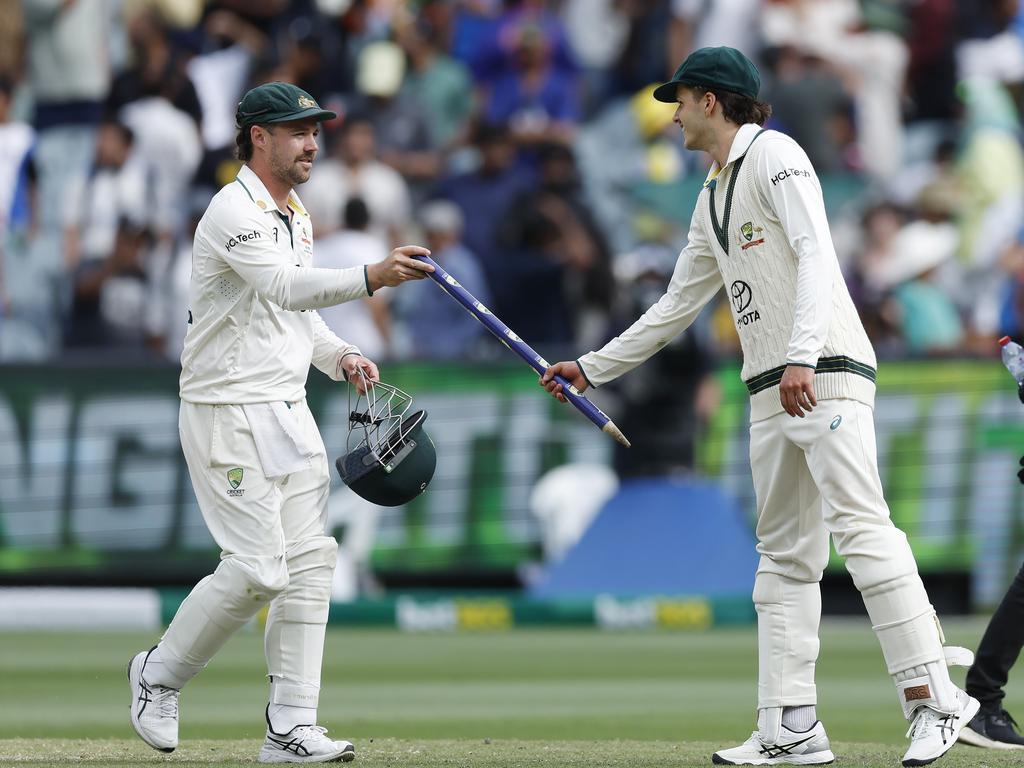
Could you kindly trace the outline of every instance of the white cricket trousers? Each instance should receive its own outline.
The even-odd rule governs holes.
[[[161,660],[178,679],[188,679],[204,667],[229,636],[270,602],[265,634],[265,650],[274,703],[313,708],[317,707],[325,629],[329,608],[331,579],[338,549],[335,540],[324,535],[330,475],[323,443],[305,400],[294,402],[288,409],[308,443],[317,449],[308,469],[269,479],[264,473],[247,418],[241,406],[180,403],[179,425],[182,447],[203,518],[222,554],[216,571],[198,583],[180,607],[159,645]]]
[[[889,673],[895,675],[914,666],[943,660],[941,631],[922,584],[905,534],[892,524],[878,473],[872,409],[863,403],[847,399],[825,400],[803,419],[782,413],[750,425],[750,459],[757,504],[757,549],[760,555],[753,596],[758,616],[759,654],[758,709],[816,704],[815,674],[821,606],[819,583],[829,555],[829,534],[862,596],[883,651]]]

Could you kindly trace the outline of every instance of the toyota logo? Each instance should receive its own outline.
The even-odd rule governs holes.
[[[752,294],[750,286],[742,281],[735,281],[731,284],[730,291],[734,311],[738,314],[743,312],[749,305],[752,299]]]

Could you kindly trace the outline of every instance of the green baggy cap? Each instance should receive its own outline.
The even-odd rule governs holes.
[[[755,65],[742,53],[734,48],[723,46],[701,48],[691,53],[678,68],[670,81],[658,86],[653,93],[655,100],[667,103],[675,103],[678,84],[694,85],[720,89],[756,99],[760,88],[760,77]]]
[[[336,113],[322,108],[306,91],[292,84],[283,82],[272,82],[255,87],[246,93],[239,104],[236,113],[236,126],[241,129],[251,125],[275,123],[306,119],[327,120],[336,118]]]

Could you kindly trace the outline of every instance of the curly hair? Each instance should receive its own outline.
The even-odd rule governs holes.
[[[235,141],[235,157],[242,162],[247,162],[252,158],[254,151],[251,130],[254,127],[259,127],[269,133],[274,133],[269,124],[251,124],[237,130]]]
[[[763,126],[772,115],[772,108],[770,104],[733,92],[710,87],[695,85],[687,86],[698,98],[706,93],[712,93],[722,106],[724,117],[735,124],[740,125],[751,123]]]

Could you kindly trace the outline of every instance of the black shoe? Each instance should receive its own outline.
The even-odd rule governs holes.
[[[1016,730],[1017,724],[1005,709],[999,708],[994,710],[983,707],[978,713],[961,732],[958,741],[974,746],[1008,750],[1024,750],[1024,738]]]

